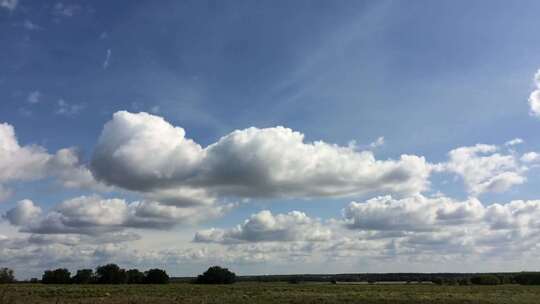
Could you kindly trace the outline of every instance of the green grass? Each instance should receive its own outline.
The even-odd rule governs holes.
[[[466,303],[540,303],[540,286],[501,285],[497,286],[463,286],[411,285],[350,285],[265,283],[239,283],[227,286],[223,285],[214,286],[185,284],[151,285],[52,285],[31,284],[0,285],[0,304],[69,303],[116,303],[120,304],[135,303],[268,303],[276,304],[287,303],[356,303],[361,304],[390,303],[394,304],[415,303],[431,303],[435,304]]]

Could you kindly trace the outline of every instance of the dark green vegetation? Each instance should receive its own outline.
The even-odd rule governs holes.
[[[242,282],[288,282],[292,283],[309,282],[368,282],[372,283],[379,282],[432,282],[439,285],[471,285],[472,281],[477,282],[482,285],[488,285],[485,278],[486,276],[491,278],[496,277],[495,281],[501,284],[511,284],[515,283],[522,284],[540,284],[540,272],[526,272],[512,273],[509,272],[505,273],[360,273],[338,274],[309,274],[285,275],[238,276],[237,281]],[[189,280],[189,278],[173,278],[172,281],[180,281],[184,282]],[[522,278],[520,281],[516,278]]]
[[[165,271],[158,269],[151,269],[143,273],[137,269],[125,270],[113,264],[96,267],[96,273],[91,269],[80,269],[72,277],[68,270],[61,268],[45,272],[43,280],[46,284],[38,284],[35,279],[25,283],[13,284],[13,272],[8,269],[0,269],[0,276],[5,284],[0,284],[0,304],[92,303],[115,304],[159,303],[300,303],[357,303],[366,304],[389,303],[449,304],[474,303],[484,304],[521,303],[539,303],[540,293],[540,286],[540,273],[533,272],[478,274],[354,274],[318,275],[251,276],[236,277],[235,273],[215,265],[196,278],[172,279],[177,284],[162,284],[170,281]],[[65,284],[50,284],[53,281]]]
[[[477,303],[482,304],[517,303],[539,303],[540,295],[540,286],[507,285],[489,286],[456,286],[425,284],[400,284],[396,285],[374,284],[343,284],[322,283],[303,283],[299,284],[279,283],[240,283],[229,285],[175,284],[159,285],[54,285],[32,284],[10,284],[0,285],[0,304],[77,303],[131,304],[146,303],[255,303],[323,303],[353,303],[370,304],[387,303],[406,304],[411,303],[428,304],[446,304]]]
[[[195,283],[202,284],[232,284],[236,282],[236,274],[230,271],[226,268],[222,268],[218,266],[212,266],[205,272],[197,277]]]
[[[0,268],[0,284],[12,283],[15,282],[14,271],[8,268]]]
[[[127,271],[114,264],[107,264],[96,268],[95,274],[92,269],[79,269],[75,275],[71,277],[71,273],[67,269],[61,268],[53,270],[46,270],[42,277],[41,283],[46,284],[165,284],[169,282],[169,276],[164,270],[158,269],[151,269],[143,273],[137,269],[131,269]]]

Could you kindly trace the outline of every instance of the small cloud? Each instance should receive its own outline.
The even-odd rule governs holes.
[[[0,0],[0,7],[7,9],[11,11],[15,10],[18,4],[18,0]]]
[[[503,145],[508,146],[513,146],[518,145],[524,143],[524,140],[520,138],[515,138],[511,140],[504,143],[506,144]]]
[[[57,16],[69,17],[73,17],[76,14],[80,12],[82,8],[78,5],[68,4],[66,5],[60,2],[59,2],[54,5],[53,10],[53,14]]]
[[[105,61],[104,59],[103,65],[103,69],[107,69],[110,63],[110,59],[111,55],[112,54],[111,49],[107,49],[106,54]]]
[[[104,39],[108,38],[108,33],[106,32],[104,32],[100,34],[99,38],[100,40],[104,40]]]
[[[18,111],[22,116],[29,117],[33,115],[32,111],[27,108],[19,108]]]
[[[369,149],[371,150],[381,146],[384,145],[385,141],[384,137],[380,136],[382,137],[379,137],[373,142],[367,145],[359,145],[357,141],[355,140],[353,140],[349,141],[347,146],[349,149],[356,150]]]
[[[154,106],[150,108],[150,112],[154,114],[158,114],[160,111],[160,107],[156,105],[157,106]]]
[[[39,103],[42,96],[42,94],[38,91],[34,91],[30,92],[27,98],[27,102],[31,104],[35,104]]]
[[[380,136],[382,137],[378,137],[377,140],[371,143],[370,143],[369,147],[373,149],[378,147],[384,145],[385,141],[384,137]]]
[[[519,159],[523,162],[528,163],[536,162],[540,161],[540,154],[536,152],[529,152],[522,155],[523,156]]]
[[[40,26],[34,23],[27,19],[26,19],[23,24],[23,27],[26,29],[31,31],[36,30],[40,30],[41,28]]]
[[[538,70],[534,78],[535,90],[530,94],[528,102],[529,102],[530,110],[530,114],[533,116],[540,117],[540,70]]]
[[[80,113],[85,106],[82,104],[71,104],[67,103],[64,99],[60,99],[57,104],[58,106],[57,111],[56,109],[56,114],[70,116]]]

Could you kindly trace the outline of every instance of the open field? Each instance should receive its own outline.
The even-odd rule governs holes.
[[[388,303],[431,303],[435,304],[468,303],[539,303],[540,295],[540,286],[501,285],[495,286],[447,286],[406,284],[400,285],[336,285],[321,283],[315,284],[259,283],[239,283],[232,285],[204,285],[182,284],[154,285],[52,285],[28,284],[0,285],[0,304],[71,303],[197,303],[355,303],[363,304]]]

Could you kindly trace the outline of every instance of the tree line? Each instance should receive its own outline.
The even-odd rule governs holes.
[[[301,275],[279,275],[247,276],[237,277],[235,273],[219,266],[213,266],[195,278],[175,278],[174,282],[189,282],[199,284],[231,284],[238,281],[275,282],[288,282],[292,283],[311,282],[367,282],[371,283],[382,282],[429,282],[439,285],[490,285],[507,284],[540,285],[540,272],[500,273],[481,274],[463,273],[398,273],[376,274],[323,274]],[[41,279],[42,283],[49,284],[166,284],[171,280],[165,270],[157,269],[152,269],[142,272],[137,269],[124,270],[114,263],[97,267],[95,271],[91,269],[80,269],[73,275],[65,268],[45,271]],[[0,283],[16,283],[13,270],[6,268],[0,268]],[[41,282],[37,278],[29,281],[35,283]]]
[[[165,270],[155,268],[142,272],[137,269],[132,269],[126,270],[121,268],[115,264],[108,264],[106,265],[98,266],[94,272],[92,269],[80,269],[72,276],[69,270],[65,268],[59,268],[52,270],[46,270],[42,276],[41,283],[46,284],[165,284],[169,282],[169,276]]]
[[[142,272],[137,269],[124,270],[115,264],[108,264],[106,265],[98,266],[95,271],[92,269],[79,269],[73,276],[67,268],[60,268],[44,271],[41,280],[35,278],[30,280],[31,283],[56,284],[169,284],[170,278],[165,270],[155,268]],[[192,283],[201,284],[231,284],[236,282],[236,274],[225,268],[218,266],[213,266],[192,281]],[[16,282],[13,270],[6,268],[0,268],[0,283],[14,283]]]

